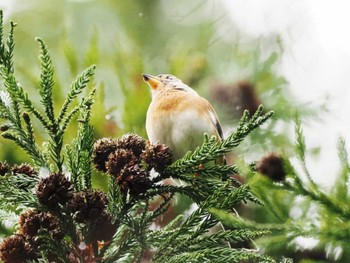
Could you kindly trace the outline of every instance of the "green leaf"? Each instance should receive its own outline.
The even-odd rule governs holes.
[[[52,96],[52,91],[54,84],[54,71],[50,55],[46,45],[42,39],[36,38],[40,45],[41,51],[40,57],[41,67],[40,81],[39,82],[40,87],[39,92],[41,96],[41,102],[44,107],[47,117],[50,121],[52,126],[55,126],[55,122],[54,111]]]
[[[66,97],[65,101],[62,107],[57,120],[57,124],[64,120],[65,117],[69,106],[74,99],[75,98],[85,89],[91,78],[94,74],[94,71],[96,67],[95,65],[89,67],[81,73],[71,85],[70,90]]]

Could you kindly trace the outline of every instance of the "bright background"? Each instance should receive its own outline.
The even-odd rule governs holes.
[[[294,161],[294,119],[296,112],[301,116],[308,149],[307,165],[313,178],[325,188],[331,188],[339,169],[337,142],[340,135],[350,142],[350,90],[350,5],[349,1],[311,0],[209,0],[177,1],[163,0],[155,1],[133,0],[125,1],[103,0],[96,1],[72,0],[45,1],[41,0],[22,1],[18,0],[1,0],[0,7],[5,13],[5,21],[13,20],[18,23],[15,35],[16,43],[15,60],[17,77],[34,100],[39,71],[38,60],[38,46],[33,39],[38,36],[43,38],[49,46],[56,69],[55,101],[59,106],[71,82],[79,72],[91,64],[98,65],[94,82],[98,89],[92,120],[96,138],[109,136],[116,137],[128,132],[135,132],[145,137],[145,115],[150,99],[150,94],[141,77],[141,73],[171,73],[179,77],[213,103],[219,114],[226,134],[233,130],[244,108],[255,109],[254,100],[263,104],[269,110],[275,110],[274,118],[253,134],[234,153],[233,160],[241,158],[248,162],[258,160],[269,152],[283,153]],[[0,138],[0,160],[6,160],[11,163],[30,160],[12,144]],[[301,250],[314,247],[318,243],[317,239],[298,237],[295,242]],[[296,200],[288,214],[293,218],[302,206]],[[76,126],[72,125],[68,131],[66,144],[75,136]],[[95,184],[103,189],[103,180],[96,180]],[[41,140],[46,139],[37,126],[38,135]],[[308,218],[315,218],[311,208]],[[248,94],[248,100],[243,99]]]
[[[76,61],[82,60],[81,50],[86,50],[94,32],[99,36],[99,49],[106,49],[106,53],[116,49],[119,43],[125,53],[144,56],[141,61],[127,56],[118,58],[127,64],[138,63],[140,69],[151,73],[171,72],[186,80],[190,79],[188,74],[197,70],[192,68],[198,66],[198,78],[203,78],[203,81],[192,80],[193,84],[214,83],[219,79],[225,84],[252,77],[252,73],[240,64],[234,64],[241,51],[225,55],[226,45],[237,44],[240,50],[253,53],[258,46],[262,58],[266,58],[271,52],[278,51],[279,57],[273,68],[273,74],[283,76],[288,83],[281,88],[289,91],[283,94],[297,109],[299,105],[308,109],[316,109],[317,112],[303,120],[307,144],[310,149],[318,149],[315,154],[309,156],[309,167],[314,178],[326,186],[330,186],[338,166],[336,147],[338,137],[343,136],[348,142],[350,138],[349,108],[350,96],[349,90],[350,80],[350,35],[348,27],[350,23],[350,5],[348,1],[276,0],[195,1],[187,2],[157,1],[157,10],[148,10],[136,1],[130,1],[129,6],[118,7],[110,1],[57,1],[49,3],[45,1],[37,1],[2,0],[0,6],[5,12],[5,20],[13,19],[19,23],[17,39],[22,39],[23,43],[16,43],[21,48],[26,47],[27,58],[20,58],[21,62],[32,59],[37,51],[33,39],[36,35],[42,37],[49,43],[56,63],[63,63],[59,45],[65,44],[72,45],[79,55]],[[121,73],[110,68],[114,61],[105,61],[102,54],[98,61],[97,82],[103,79],[104,86],[107,94],[105,104],[107,108],[125,103],[125,90],[117,84]],[[141,129],[142,115],[135,113],[140,120],[137,127],[125,123],[125,116],[119,108],[126,106],[118,106],[118,110],[113,111],[107,117],[116,121],[120,132],[132,130],[137,132]],[[201,34],[200,23],[210,25],[210,37]],[[155,25],[149,20],[154,19],[158,24],[164,22],[159,28],[151,28]],[[156,57],[156,50],[160,48],[167,50]],[[210,97],[210,92],[204,88],[202,94]],[[63,65],[58,64],[59,71],[66,72]],[[117,32],[119,27],[127,27],[122,33]],[[186,30],[186,38],[177,32]],[[204,47],[191,41],[202,41]],[[77,61],[77,72],[83,68]],[[148,102],[140,107],[145,111]],[[173,56],[170,60],[161,54]],[[144,85],[137,81],[132,85]],[[146,32],[134,34],[138,30]],[[128,70],[128,66],[124,66],[124,72]],[[200,63],[212,63],[208,66]],[[161,20],[163,16],[169,20]],[[157,47],[157,31],[159,36]],[[122,10],[128,10],[126,15]]]
[[[288,0],[246,1],[242,0],[234,1],[223,1],[227,7],[232,20],[249,38],[261,39],[273,34],[279,35],[282,40],[284,51],[277,70],[287,79],[291,93],[298,100],[311,106],[319,105],[327,101],[328,112],[321,115],[316,120],[303,122],[307,145],[311,147],[321,147],[319,156],[310,159],[310,169],[315,178],[328,187],[333,180],[334,170],[338,168],[336,146],[339,135],[350,141],[350,33],[348,27],[350,23],[350,1],[338,1]]]

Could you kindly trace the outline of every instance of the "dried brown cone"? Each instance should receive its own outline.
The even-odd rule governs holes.
[[[98,140],[94,143],[93,150],[93,161],[95,165],[96,168],[101,171],[105,172],[107,171],[106,164],[109,155],[116,150],[117,150],[117,140],[116,140],[109,138],[103,138]]]
[[[118,141],[118,148],[127,149],[132,151],[137,158],[141,153],[142,153],[145,148],[146,142],[143,138],[138,135],[134,134],[125,134],[127,135],[123,135]]]
[[[72,184],[63,174],[59,173],[55,173],[46,178],[42,179],[39,183],[37,189],[36,194],[40,203],[46,206],[50,209],[55,210],[58,208],[59,204],[64,204],[71,199],[73,190]]]
[[[0,130],[1,132],[5,132],[9,130],[11,127],[10,125],[6,124],[0,126]]]
[[[93,241],[110,241],[115,233],[117,229],[117,224],[113,223],[112,220],[112,216],[106,213],[102,213],[96,221],[89,227],[90,231],[90,240]]]
[[[271,180],[276,181],[283,181],[285,178],[286,174],[284,168],[283,161],[282,157],[274,153],[271,153],[260,160],[256,168],[258,172],[270,178]]]
[[[238,118],[242,116],[243,112],[247,109],[250,113],[254,113],[257,109],[261,103],[261,102],[257,94],[254,86],[251,82],[247,81],[241,81],[234,85],[219,85],[215,86],[212,90],[213,97],[219,102],[225,106],[226,106],[228,113],[234,115]]]
[[[171,151],[169,147],[163,144],[152,144],[148,140],[144,151],[141,155],[141,157],[148,165],[150,171],[152,167],[153,168],[158,172],[163,172],[166,167],[172,163],[172,160],[173,156]]]
[[[5,162],[0,162],[0,176],[3,176],[7,174],[10,170],[10,166]]]
[[[116,178],[116,181],[120,188],[122,192],[129,192],[130,195],[136,198],[137,198],[142,194],[146,192],[152,185],[150,178],[149,172],[147,171],[140,170],[140,167],[137,165],[133,166],[130,166],[126,167],[121,171],[121,175]]]
[[[37,173],[34,168],[29,165],[24,163],[25,164],[15,165],[12,167],[12,171],[14,175],[19,174],[24,174],[32,177],[37,175]]]
[[[58,240],[63,239],[64,235],[59,225],[57,218],[48,212],[40,212],[36,210],[30,210],[21,214],[19,222],[20,232],[24,235],[29,239],[31,238],[35,238],[41,230],[46,230],[53,238]]]
[[[242,113],[243,115],[243,110],[247,109],[252,115],[258,108],[261,103],[259,98],[258,97],[254,86],[251,82],[247,81],[242,81],[237,84],[237,91],[239,98],[239,103],[242,109]]]
[[[33,260],[37,257],[36,256],[33,249],[31,245],[24,235],[20,234],[16,234],[6,238],[3,241],[0,245],[0,259],[5,263],[22,263],[27,261],[28,260]]]
[[[114,176],[119,176],[121,172],[122,169],[127,166],[131,166],[136,165],[138,161],[136,157],[133,152],[129,149],[119,149],[109,155],[108,160],[106,164],[106,166],[108,173]]]
[[[69,204],[70,209],[74,216],[75,220],[79,223],[95,222],[98,221],[101,216],[105,211],[108,201],[106,194],[101,191],[97,190],[88,190],[76,193],[75,193],[72,199]]]

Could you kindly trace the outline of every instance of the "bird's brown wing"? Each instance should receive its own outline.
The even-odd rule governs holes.
[[[207,102],[209,114],[212,122],[216,129],[217,134],[217,138],[219,138],[220,140],[224,140],[223,133],[219,119],[214,109],[210,104],[211,103]],[[227,161],[225,155],[224,155],[216,160],[216,164],[221,164],[226,165],[227,163]]]

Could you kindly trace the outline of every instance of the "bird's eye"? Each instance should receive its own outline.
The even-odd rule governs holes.
[[[166,76],[166,79],[170,79],[170,76]]]

